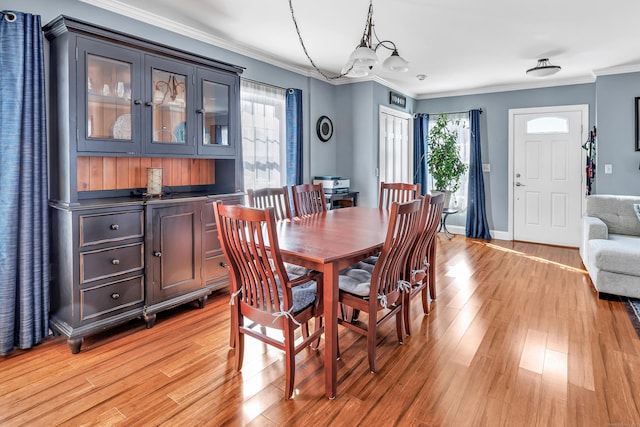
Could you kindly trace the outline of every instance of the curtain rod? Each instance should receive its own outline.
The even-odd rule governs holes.
[[[255,84],[266,86],[277,89],[285,91],[288,89],[279,86],[254,80],[246,78],[241,78],[241,80]]]
[[[456,114],[469,113],[473,108],[468,109],[470,110],[462,111],[451,111],[447,112],[427,113],[414,113],[417,114],[438,115],[452,114]],[[481,115],[483,112],[483,111],[480,107],[479,111]]]

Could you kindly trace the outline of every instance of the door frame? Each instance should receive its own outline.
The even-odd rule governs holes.
[[[582,189],[585,190],[586,177],[586,150],[582,150],[582,141],[586,141],[589,127],[589,104],[579,104],[575,105],[570,105],[508,109],[508,120],[508,236],[510,240],[514,240],[514,179],[515,141],[515,115],[528,114],[561,113],[572,111],[577,111],[581,113],[582,119],[580,146],[581,158],[581,164],[585,166],[581,170],[581,174],[580,181]],[[581,201],[581,212],[584,212],[586,196],[586,192],[583,191]]]
[[[384,139],[384,136],[382,130],[382,113],[387,114],[405,120],[405,119],[409,121],[408,129],[407,131],[409,147],[409,161],[412,167],[411,170],[416,166],[413,163],[413,153],[415,148],[413,145],[413,132],[414,132],[412,120],[414,118],[413,114],[387,107],[383,105],[379,105],[378,120],[378,160],[375,171],[376,171],[376,177],[378,181],[378,189],[379,191],[381,173],[380,169],[382,156],[381,152]],[[376,192],[376,207],[377,205],[377,199],[379,195]]]

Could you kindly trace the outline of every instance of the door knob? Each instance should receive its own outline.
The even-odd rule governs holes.
[[[155,251],[153,255],[156,257],[161,257],[162,255],[160,251]]]
[[[521,186],[525,186],[526,185],[519,183],[521,182],[516,182],[516,184],[515,185],[519,187]]]

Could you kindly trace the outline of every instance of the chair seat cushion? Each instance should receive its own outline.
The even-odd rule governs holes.
[[[355,295],[365,297],[369,296],[370,292],[370,287],[371,273],[363,269],[353,268],[348,271],[344,274],[340,274],[338,278],[340,283],[338,285],[340,290]]]
[[[285,269],[291,278],[291,276],[301,276],[307,274],[310,270],[310,269],[294,264],[288,263],[284,263]]]
[[[317,295],[317,283],[314,281],[310,281],[309,283],[297,286],[292,288],[293,308],[292,312],[297,313],[303,310],[315,302]],[[281,302],[283,297],[281,285],[278,283],[278,292]],[[291,273],[288,277],[292,280],[300,276]],[[281,306],[281,310],[284,311],[284,306]]]

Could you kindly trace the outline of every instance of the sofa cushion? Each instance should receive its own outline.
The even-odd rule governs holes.
[[[586,198],[586,215],[600,218],[607,226],[609,234],[623,234],[627,235],[640,236],[640,222],[637,218],[633,206],[634,203],[640,203],[640,196],[599,195],[592,195]]]
[[[588,261],[589,265],[594,266],[600,270],[629,275],[640,276],[640,238],[625,235],[609,234],[609,240],[595,239],[588,242]]]

